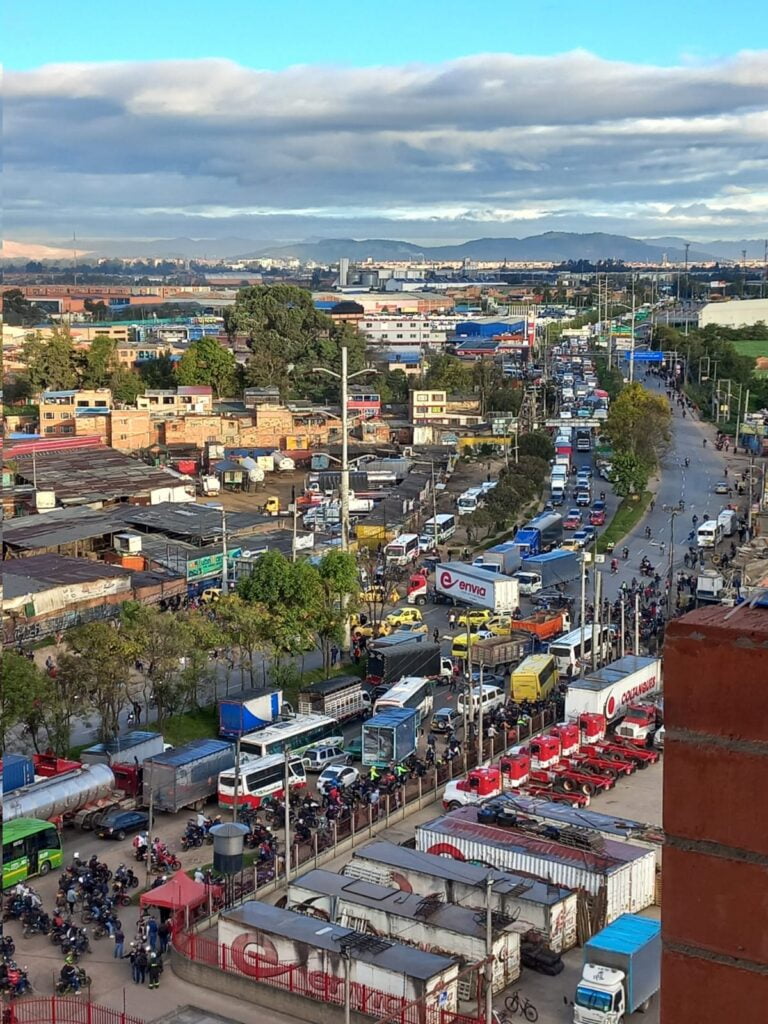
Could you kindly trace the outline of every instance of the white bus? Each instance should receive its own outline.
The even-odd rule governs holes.
[[[284,792],[285,774],[285,754],[273,754],[264,758],[250,759],[241,759],[237,782],[237,806],[257,809],[266,797],[271,796],[282,798]],[[232,808],[235,800],[236,778],[234,769],[230,769],[219,774],[218,783],[218,805],[223,808]],[[289,768],[289,783],[291,790],[304,787],[306,783],[306,772],[301,756],[290,759]]]
[[[384,547],[385,561],[387,565],[405,566],[417,559],[420,551],[418,534],[402,534]]]
[[[435,517],[431,518],[424,523],[422,529],[423,536],[430,538],[434,544],[435,539],[438,544],[444,544],[456,533],[456,521],[454,516],[450,514],[440,514]]]
[[[475,487],[469,489],[461,494],[457,500],[457,510],[458,516],[474,513],[483,501],[484,497],[483,492],[481,487]]]
[[[283,753],[286,749],[301,753],[308,747],[321,741],[332,743],[343,743],[343,736],[338,722],[329,716],[314,714],[299,715],[245,735],[241,738],[240,747],[242,753],[252,754],[260,758],[274,754]]]
[[[701,548],[714,548],[722,540],[724,529],[722,524],[717,520],[708,520],[699,525],[697,532],[697,545]]]
[[[387,691],[374,704],[374,714],[393,708],[412,709],[417,709],[419,724],[433,709],[433,695],[431,682],[423,677],[405,677]]]
[[[603,660],[610,651],[613,634],[613,630],[606,625],[598,628],[591,623],[586,623],[583,632],[584,643],[582,648],[582,628],[576,629],[552,642],[549,646],[548,653],[555,658],[559,675],[566,676],[570,665],[574,675],[578,672],[579,662],[591,662],[593,643],[593,629],[594,629],[598,661]]]

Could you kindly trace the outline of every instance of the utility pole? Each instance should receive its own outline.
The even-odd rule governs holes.
[[[238,806],[240,783],[240,776],[241,768],[240,764],[241,748],[241,736],[238,735],[236,741],[236,750],[234,784],[233,811],[232,820],[236,823],[238,819]]]
[[[228,564],[227,541],[226,518],[226,510],[222,504],[221,509],[222,543],[222,596],[226,596],[228,592]]]
[[[481,663],[479,667],[479,687],[480,695],[479,699],[478,720],[477,749],[477,761],[479,767],[482,764],[483,758],[483,727],[484,723],[483,712],[484,678],[484,665]]]
[[[494,882],[493,874],[489,872],[486,881],[486,952],[485,977],[485,1024],[493,1024],[493,943],[493,925],[492,890]]]
[[[620,645],[621,657],[625,657],[626,649],[625,635],[626,625],[626,616],[624,595],[622,593],[620,616]]]
[[[586,594],[586,564],[582,552],[581,575],[580,614],[580,648],[579,671],[579,677],[583,677],[584,673],[584,662],[585,622]]]
[[[634,629],[634,652],[635,656],[638,656],[640,652],[640,598],[639,593],[635,593],[635,606],[634,610],[635,614]]]
[[[630,355],[630,365],[629,380],[631,384],[634,380],[635,362],[635,335],[636,313],[635,284],[635,276],[633,272],[632,277],[632,296],[631,319],[631,332]]]
[[[290,751],[287,746],[284,752],[284,806],[285,810],[284,817],[285,839],[285,872],[286,884],[290,883],[291,867],[291,842],[290,819]]]

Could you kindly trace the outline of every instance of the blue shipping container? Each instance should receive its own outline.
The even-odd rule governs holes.
[[[384,767],[393,762],[400,763],[416,751],[418,714],[417,709],[399,708],[392,708],[371,717],[363,726],[362,735],[362,761],[363,765]]]
[[[12,753],[5,753],[2,760],[2,793],[9,793],[34,782],[34,767],[30,758]]]

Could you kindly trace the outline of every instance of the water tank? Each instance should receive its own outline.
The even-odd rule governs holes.
[[[214,853],[213,862],[215,871],[222,874],[228,875],[240,872],[243,867],[243,860],[244,838],[249,830],[248,826],[238,823],[225,823],[211,827],[210,831],[214,838]]]
[[[85,767],[81,770],[35,784],[27,789],[4,798],[3,815],[5,822],[20,817],[35,818],[46,820],[68,812],[74,812],[88,804],[109,795],[115,788],[115,777],[109,765],[95,764]]]

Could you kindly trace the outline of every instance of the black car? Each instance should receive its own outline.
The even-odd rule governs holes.
[[[573,599],[558,591],[554,590],[541,591],[532,597],[532,604],[537,607],[549,610],[550,609],[568,608]]]
[[[125,839],[128,832],[135,832],[147,829],[149,824],[149,816],[147,812],[136,810],[114,810],[107,813],[103,818],[97,828],[97,835],[101,838],[113,838],[121,841]]]

